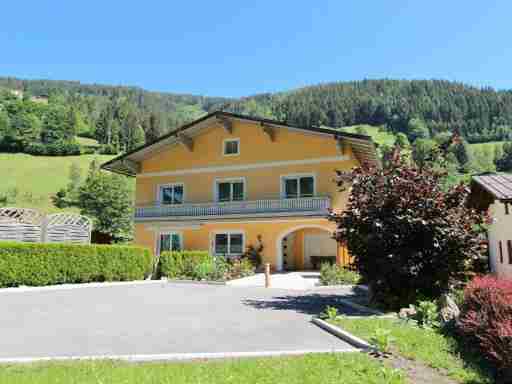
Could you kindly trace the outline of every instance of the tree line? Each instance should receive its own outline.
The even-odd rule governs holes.
[[[439,133],[456,131],[471,143],[508,140],[512,139],[512,91],[496,91],[490,88],[479,88],[459,83],[440,80],[364,80],[360,81],[331,83],[307,87],[289,92],[273,94],[264,94],[226,103],[223,108],[235,112],[263,115],[300,126],[323,126],[339,127],[362,124],[378,126],[384,125],[391,131],[412,135],[418,121],[425,123],[428,137],[433,137]]]
[[[112,154],[130,150],[142,144],[153,141],[162,135],[206,113],[215,106],[223,103],[227,99],[187,95],[179,95],[146,91],[136,87],[119,87],[100,85],[88,85],[72,81],[22,80],[14,78],[0,78],[0,151],[55,155],[79,154],[84,150],[74,139],[79,136],[97,139],[102,146],[101,152]]]

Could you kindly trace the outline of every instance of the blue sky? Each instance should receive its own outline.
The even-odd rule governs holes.
[[[511,29],[512,1],[440,1],[348,0],[326,1],[265,1],[152,1],[111,0],[63,1],[45,1],[3,2],[1,7],[0,38],[0,76],[60,79],[111,84],[136,85],[152,90],[234,97],[289,89],[322,82],[376,78],[439,78],[504,89],[512,88],[512,58]]]

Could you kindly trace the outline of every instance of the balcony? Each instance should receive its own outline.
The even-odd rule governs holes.
[[[310,197],[306,198],[282,199],[274,199],[246,201],[218,202],[189,204],[169,205],[156,204],[148,206],[137,206],[135,209],[135,221],[161,220],[172,221],[188,220],[192,219],[197,220],[204,220],[222,218],[253,217],[279,217],[302,216],[322,216],[327,214],[330,207],[330,197]]]

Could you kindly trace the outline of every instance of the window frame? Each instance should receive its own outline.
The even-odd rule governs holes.
[[[222,151],[223,156],[227,157],[238,156],[239,156],[241,151],[240,148],[240,138],[229,138],[223,140]],[[228,142],[237,142],[237,153],[234,153],[230,154],[226,153],[227,145]]]
[[[220,203],[225,203],[241,201],[245,201],[247,198],[247,185],[245,177],[235,177],[233,178],[216,178],[214,181],[213,191],[214,197],[214,201]],[[219,190],[219,183],[230,183],[230,201],[220,201]],[[243,185],[243,196],[242,200],[233,200],[233,183],[237,183],[241,182]]]
[[[313,178],[313,194],[311,197],[317,196],[317,178],[315,173],[299,173],[297,174],[289,174],[280,176],[280,194],[282,199],[288,199],[286,196],[286,180],[297,180],[297,188],[298,196],[295,198],[309,198],[307,197],[301,197],[300,183],[300,179],[303,178],[309,177]],[[294,198],[289,198],[290,200]]]
[[[183,236],[183,232],[179,231],[161,231],[157,233],[156,243],[156,247],[157,255],[161,255],[161,237],[165,235],[169,235],[170,236],[174,235],[178,235],[180,243],[180,250],[184,250]],[[172,244],[172,239],[171,241],[171,246]]]
[[[185,203],[185,184],[182,182],[174,182],[172,183],[158,184],[157,187],[157,200],[158,205],[181,205]],[[182,203],[178,203],[164,204],[163,199],[163,188],[169,187],[173,187],[173,199],[174,201],[174,187],[176,186],[181,186],[183,191],[182,199]]]
[[[241,230],[223,230],[221,231],[215,231],[211,232],[211,254],[215,257],[222,257],[231,258],[238,257],[244,254],[246,247],[246,236],[245,231]],[[227,235],[227,247],[228,253],[216,253],[216,235]],[[242,235],[242,253],[231,253],[231,235]]]

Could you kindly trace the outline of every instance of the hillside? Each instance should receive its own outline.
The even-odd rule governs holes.
[[[446,131],[457,131],[470,142],[483,142],[508,140],[512,139],[512,91],[498,91],[488,88],[478,88],[459,83],[436,80],[386,80],[369,80],[323,84],[275,94],[265,94],[246,98],[226,104],[224,108],[232,112],[263,115],[298,125],[322,125],[337,127],[365,124],[376,126],[386,125],[393,132],[411,133],[412,128],[410,123],[412,119],[420,119],[425,122],[432,135]]]
[[[34,156],[23,154],[0,154],[0,178],[3,182],[0,188],[0,198],[7,198],[7,202],[0,201],[0,205],[40,209],[48,212],[59,211],[51,203],[50,197],[60,189],[66,186],[68,182],[69,169],[73,163],[78,164],[82,172],[82,178],[85,178],[90,163],[94,158],[101,162],[110,160],[113,156],[99,155],[91,155],[56,157]]]

